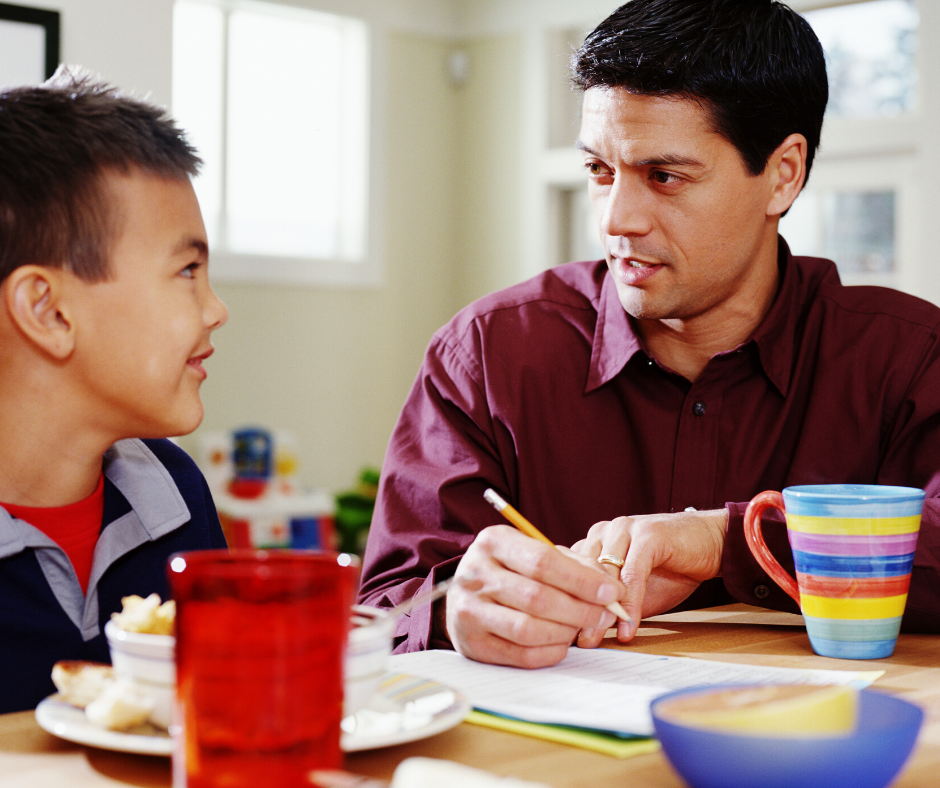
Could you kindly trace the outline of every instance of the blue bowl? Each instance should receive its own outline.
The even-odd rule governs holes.
[[[900,771],[914,746],[924,715],[920,708],[904,700],[870,690],[860,691],[857,726],[853,733],[843,736],[819,737],[788,737],[750,736],[732,732],[695,728],[660,718],[656,709],[660,703],[686,694],[716,691],[716,686],[671,692],[652,701],[651,711],[656,734],[669,761],[682,778],[693,788],[879,788],[885,788]]]

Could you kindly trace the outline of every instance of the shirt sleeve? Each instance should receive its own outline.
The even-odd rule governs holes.
[[[902,623],[902,632],[940,633],[940,327],[935,326],[930,342],[891,423],[886,430],[888,437],[877,483],[912,486],[924,489],[926,493],[907,602]]]
[[[404,406],[388,446],[365,555],[358,597],[360,603],[380,607],[392,607],[454,574],[458,562],[481,529],[499,520],[482,496],[488,486],[506,490],[504,464],[500,458],[482,374],[471,350],[451,338],[445,339],[438,335],[431,343],[416,380]],[[395,653],[451,646],[444,633],[432,631],[432,606],[424,606],[399,619],[395,640]]]

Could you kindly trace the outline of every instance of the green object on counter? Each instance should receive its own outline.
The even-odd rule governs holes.
[[[378,469],[367,467],[361,471],[356,488],[336,495],[336,506],[335,523],[339,550],[359,555],[363,555],[374,509],[380,473]]]

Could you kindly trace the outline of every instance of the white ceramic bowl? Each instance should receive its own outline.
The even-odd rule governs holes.
[[[348,716],[366,706],[375,694],[385,673],[388,658],[392,649],[392,637],[395,620],[387,610],[357,605],[352,608],[352,623],[348,641],[345,663],[344,700],[344,714]]]
[[[105,624],[105,634],[110,648],[112,663],[117,676],[131,680],[140,691],[153,699],[155,708],[150,720],[156,725],[169,727],[175,689],[175,638],[171,636],[126,632],[110,621]],[[345,661],[344,694],[344,715],[352,714],[367,705],[375,693],[385,672],[387,660],[391,652],[394,620],[386,610],[354,605]]]
[[[175,688],[175,637],[168,635],[157,635],[124,631],[111,620],[105,624],[105,634],[109,645],[112,663],[116,677],[131,680],[140,693],[147,695],[154,701],[154,709],[150,719],[156,725],[165,728],[169,726]]]

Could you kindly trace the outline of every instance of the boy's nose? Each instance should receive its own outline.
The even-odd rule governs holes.
[[[207,325],[213,330],[219,328],[227,322],[229,314],[227,307],[223,301],[210,288],[208,302],[205,311]]]

